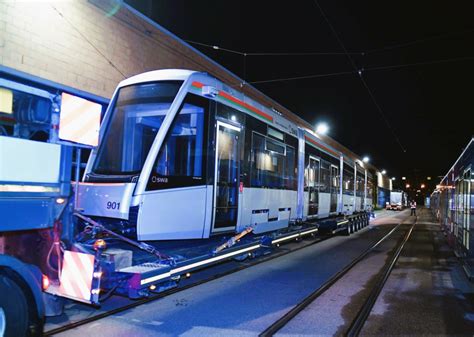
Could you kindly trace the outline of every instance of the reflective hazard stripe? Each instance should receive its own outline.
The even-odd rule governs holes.
[[[59,134],[61,139],[88,145],[95,146],[98,144],[98,135],[100,124],[100,119],[102,107],[101,105],[66,93],[62,93]]]
[[[66,296],[89,301],[91,296],[91,287],[94,268],[94,257],[93,255],[76,252],[66,251],[64,253],[64,258],[60,281],[60,293]]]

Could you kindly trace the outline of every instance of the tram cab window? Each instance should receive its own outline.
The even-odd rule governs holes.
[[[106,131],[98,151],[98,155],[93,168],[92,173],[115,175],[132,175],[140,172],[147,157],[152,144],[159,129],[181,85],[181,81],[165,81],[161,82],[138,84],[121,88],[110,110],[111,116],[108,123]]]
[[[175,118],[161,147],[155,162],[153,171],[149,181],[149,189],[160,189],[205,184],[204,173],[206,138],[206,123],[209,104],[208,100],[202,97],[192,94],[188,94],[178,114]]]

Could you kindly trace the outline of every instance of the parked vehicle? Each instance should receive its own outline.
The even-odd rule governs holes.
[[[393,190],[391,191],[390,192],[390,202],[386,202],[386,209],[389,210],[396,210],[400,211],[404,209],[407,205],[407,194],[403,191],[399,191]]]

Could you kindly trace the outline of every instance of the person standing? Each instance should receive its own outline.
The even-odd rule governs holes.
[[[411,216],[416,216],[416,201],[414,200],[412,200],[410,204],[411,212]]]

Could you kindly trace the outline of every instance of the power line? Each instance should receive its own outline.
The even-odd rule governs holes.
[[[297,80],[317,78],[326,77],[346,75],[353,74],[357,74],[361,71],[365,72],[385,70],[396,69],[419,66],[424,65],[429,65],[455,62],[466,61],[474,60],[474,56],[468,56],[462,57],[419,62],[402,64],[389,65],[369,67],[361,70],[354,71],[345,71],[329,73],[315,74],[300,76],[289,77],[264,80],[250,81],[246,83],[252,84],[256,84],[276,82]]]
[[[226,48],[221,47],[216,45],[212,45],[200,42],[189,40],[183,40],[192,44],[198,45],[212,49],[217,50],[221,50],[227,52],[244,56],[326,56],[343,55],[347,55],[343,52],[244,52]],[[357,55],[364,55],[364,52],[350,52],[350,54]]]
[[[418,39],[401,43],[383,47],[366,51],[365,54],[371,54],[383,52],[385,51],[397,49],[414,45],[424,43],[430,41],[436,40],[452,36],[465,34],[469,33],[474,32],[474,29],[468,29],[470,30],[458,31],[460,32],[445,33],[430,37],[422,39]]]
[[[339,52],[297,52],[293,53],[289,52],[259,52],[257,53],[247,53],[248,56],[319,56],[332,55],[330,56],[337,55],[346,55],[345,53]],[[364,55],[364,52],[350,52],[350,54],[355,55]]]
[[[362,82],[378,111],[381,116],[392,133],[397,142],[401,148],[403,152],[407,152],[406,151],[394,129],[385,115],[381,107],[378,103],[370,88],[363,77],[361,72],[356,65],[353,59],[347,51],[343,43],[339,37],[335,29],[326,16],[324,12],[318,2],[318,0],[314,0],[315,4],[319,8],[320,12],[335,36],[339,44],[344,51],[351,64],[355,71],[357,71]]]
[[[183,40],[189,43],[206,47],[211,48],[215,50],[221,50],[227,52],[244,56],[246,55],[246,53],[239,51],[234,50],[220,47],[216,45],[211,45],[199,42],[188,40]]]
[[[356,72],[352,71],[345,71],[341,72],[328,73],[309,75],[293,77],[266,80],[250,81],[246,83],[252,84],[256,84],[267,83],[276,82],[287,81],[296,80],[309,79],[325,77],[337,76],[344,75],[353,74]]]
[[[61,13],[55,6],[51,5],[51,6],[55,12],[56,11],[60,17],[62,17],[79,35],[100,55],[109,63],[109,65],[113,67],[124,79],[128,77],[110,60],[110,59],[93,44],[78,28]]]
[[[474,60],[474,56],[468,56],[464,57],[460,57],[445,59],[436,60],[420,62],[393,65],[381,66],[377,66],[366,68],[362,71],[369,71],[384,70],[401,68],[418,66],[423,65],[431,65],[435,64],[448,63]]]

